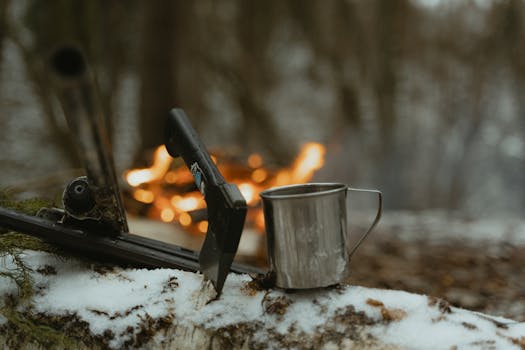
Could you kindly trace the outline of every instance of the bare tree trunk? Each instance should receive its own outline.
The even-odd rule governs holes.
[[[137,4],[131,2],[125,3],[116,0],[100,2],[97,10],[106,12],[97,22],[90,23],[91,27],[89,31],[98,38],[97,53],[97,57],[100,61],[99,65],[93,67],[95,70],[95,77],[100,88],[100,94],[102,110],[106,129],[111,140],[119,135],[114,135],[115,109],[116,96],[121,86],[122,79],[124,74],[129,67],[130,59],[130,53],[134,48],[130,48],[127,38],[130,34],[130,31],[136,26],[138,21],[135,17]],[[104,35],[102,30],[110,30],[112,35]],[[127,14],[124,18],[122,13],[126,10]]]
[[[272,34],[279,21],[279,3],[268,3],[248,1],[238,1],[239,10],[235,24],[235,33],[240,46],[240,51],[236,66],[232,69],[238,72],[234,86],[235,97],[241,113],[241,125],[237,129],[237,138],[241,143],[249,148],[260,149],[265,149],[275,161],[285,163],[289,162],[295,150],[289,145],[279,133],[271,110],[265,106],[265,99],[274,83],[275,75],[273,68],[265,58],[273,38]],[[271,142],[267,141],[271,136]]]
[[[404,37],[406,30],[407,23],[410,20],[411,4],[407,1],[374,0],[372,6],[375,17],[372,30],[375,31],[374,40],[376,44],[373,51],[371,53],[376,56],[373,60],[375,63],[373,71],[371,73],[372,83],[372,87],[376,95],[377,101],[380,130],[384,150],[388,149],[392,146],[394,128],[397,120],[397,116],[395,100],[398,82],[399,63],[402,61],[404,52]]]
[[[9,0],[0,0],[0,66],[1,68],[3,57],[3,46],[4,40],[6,36],[7,22],[7,15],[9,4]]]
[[[457,159],[452,173],[447,208],[454,210],[460,209],[462,200],[465,198],[466,186],[469,180],[467,172],[469,167],[468,163],[474,150],[473,147],[482,125],[484,118],[482,95],[484,86],[483,83],[483,75],[477,79],[473,79],[472,84],[473,98],[471,110],[471,115],[467,117],[470,121],[464,134],[464,140],[461,155]]]
[[[7,16],[9,0],[0,0],[0,72],[2,67],[3,61],[3,53],[4,41],[7,35],[6,36],[7,24]],[[5,118],[0,118],[0,127],[3,127],[4,122]]]
[[[140,122],[141,143],[140,152],[157,146],[163,142],[163,133],[164,123],[169,109],[175,106],[177,102],[177,95],[176,78],[178,38],[182,35],[183,27],[180,22],[185,15],[182,10],[182,1],[173,1],[153,0],[144,3],[144,20],[142,32],[142,51],[143,55],[140,70],[141,81]]]

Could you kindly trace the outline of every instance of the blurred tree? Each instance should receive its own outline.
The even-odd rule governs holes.
[[[232,69],[236,72],[234,86],[234,97],[239,107],[241,118],[241,123],[237,128],[237,139],[245,146],[252,149],[266,149],[277,163],[282,162],[289,162],[294,152],[285,142],[281,136],[275,124],[275,117],[270,106],[266,103],[269,94],[276,83],[276,74],[270,58],[270,51],[275,32],[279,27],[280,21],[281,6],[280,2],[247,1],[239,0],[236,5],[238,9],[234,26],[235,33],[239,46],[238,54],[233,63]],[[268,138],[271,134],[272,141],[268,143]]]
[[[22,52],[28,73],[51,130],[51,141],[57,143],[71,165],[78,165],[61,113],[57,111],[48,75],[47,60],[52,51],[60,45],[74,43],[82,48],[97,78],[103,112],[110,137],[113,135],[112,130],[115,105],[115,95],[128,62],[127,58],[133,49],[128,40],[130,31],[133,26],[133,15],[136,1],[127,1],[124,5],[122,1],[84,0],[74,1],[60,0],[54,1],[32,0],[28,2],[24,17],[25,28],[17,27],[17,23],[12,23],[11,37]],[[31,34],[31,41],[24,40],[22,33],[28,29]],[[127,17],[120,16],[125,10]]]
[[[374,49],[367,58],[373,65],[369,67],[373,90],[376,96],[378,109],[377,114],[379,120],[381,139],[383,150],[389,149],[392,145],[397,114],[395,102],[400,70],[400,64],[403,60],[404,48],[404,40],[407,35],[408,23],[410,23],[411,5],[409,0],[392,1],[388,0],[375,0],[370,3],[375,15],[371,27],[367,28],[373,34],[369,37]]]
[[[517,105],[517,126],[515,130],[520,130],[519,136],[521,136],[522,148],[524,148],[525,142],[525,36],[525,3],[520,0],[507,0],[498,2],[492,7],[492,12],[490,17],[493,37],[492,39],[495,45],[494,53],[500,53],[503,65],[510,68],[513,78],[513,88]],[[509,179],[514,193],[522,193],[519,202],[522,208],[525,208],[525,186],[523,186],[523,174],[525,174],[525,161],[522,157],[521,166],[512,166],[509,172],[511,177]]]
[[[318,60],[323,61],[328,61],[331,69],[340,108],[338,124],[333,126],[334,132],[341,131],[344,127],[341,122],[347,123],[353,128],[359,129],[363,120],[360,112],[359,83],[361,76],[355,73],[359,69],[352,69],[352,65],[364,63],[363,56],[366,50],[363,38],[362,24],[358,16],[357,4],[343,0],[336,0],[320,3],[312,3],[306,7],[303,1],[289,0],[288,2],[291,18],[298,26],[307,42],[313,50]]]
[[[140,160],[142,151],[154,148],[164,141],[162,136],[167,112],[179,102],[177,96],[177,67],[180,63],[178,53],[185,50],[180,39],[185,33],[185,27],[186,19],[189,15],[187,9],[189,5],[184,1],[175,1],[153,0],[142,3],[143,18],[141,42],[140,83],[140,105],[139,112],[141,140],[141,147],[138,155]]]
[[[2,64],[3,54],[3,48],[4,40],[6,36],[7,22],[7,16],[8,12],[9,0],[0,0],[0,68]]]
[[[186,109],[197,129],[213,129],[220,125],[214,141],[224,144],[235,143],[243,149],[238,153],[260,151],[276,164],[287,165],[297,151],[281,129],[297,122],[312,128],[321,128],[331,144],[338,145],[352,167],[342,175],[356,182],[372,182],[384,189],[389,206],[398,208],[463,207],[475,188],[473,178],[483,178],[474,171],[480,168],[480,154],[489,155],[497,178],[512,192],[523,192],[522,178],[525,162],[497,159],[501,152],[483,142],[487,125],[496,129],[500,143],[517,134],[516,149],[525,138],[525,44],[525,3],[521,0],[501,0],[480,5],[477,1],[447,2],[429,8],[414,0],[377,0],[365,1],[329,0],[321,2],[292,0],[279,1],[209,0],[191,1],[53,0],[29,0],[23,5],[26,29],[15,19],[2,26],[15,2],[0,0],[0,49],[5,34],[20,48],[42,109],[65,158],[73,159],[69,139],[53,100],[43,63],[52,49],[63,42],[73,42],[82,46],[98,77],[105,115],[109,118],[116,115],[115,96],[120,94],[123,77],[136,78],[139,84],[138,117],[140,139],[136,160],[143,159],[142,152],[161,144],[165,116],[168,109],[178,104]],[[320,101],[329,116],[281,121],[276,116],[287,115],[292,100],[308,110]],[[500,108],[501,88],[510,86],[505,110]],[[278,104],[272,100],[277,91],[281,93]],[[293,86],[297,91],[286,91],[286,86]],[[311,91],[318,83],[321,91]]]

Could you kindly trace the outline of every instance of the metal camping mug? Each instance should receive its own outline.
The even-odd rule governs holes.
[[[349,275],[350,258],[380,220],[382,209],[382,196],[381,191],[349,188],[346,184],[336,183],[309,183],[305,184],[278,187],[267,190],[260,193],[263,203],[269,257],[271,269],[275,274],[275,282],[277,287],[289,289],[300,289],[324,287],[343,282]],[[347,222],[346,199],[348,191],[367,192],[378,194],[378,208],[376,216],[372,224],[360,238],[354,246],[350,248],[347,232]]]

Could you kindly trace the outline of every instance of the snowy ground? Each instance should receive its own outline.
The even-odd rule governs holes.
[[[432,297],[397,291],[350,286],[303,292],[288,293],[278,290],[264,290],[256,287],[249,276],[230,274],[220,299],[210,302],[201,275],[170,269],[151,270],[89,267],[84,262],[60,260],[45,253],[26,251],[25,260],[33,267],[36,293],[33,300],[33,311],[43,323],[47,317],[64,317],[65,323],[74,321],[88,329],[91,337],[111,348],[129,347],[133,345],[162,348],[172,346],[183,348],[184,344],[196,348],[208,344],[213,333],[215,345],[224,347],[239,346],[280,348],[284,346],[307,346],[333,348],[357,347],[423,349],[523,349],[525,345],[525,324],[452,307],[446,301]],[[16,292],[15,286],[6,280],[0,280],[0,296]],[[0,316],[0,340],[4,331],[8,330],[6,317]],[[0,269],[12,268],[10,261],[1,261]]]
[[[525,321],[525,278],[523,267],[525,263],[525,220],[516,218],[468,218],[462,215],[436,211],[410,212],[387,212],[374,232],[352,259],[351,283],[374,288],[394,289],[440,297],[449,301],[452,305],[489,314]],[[355,237],[362,229],[354,229],[352,233]],[[355,221],[349,225],[355,227]]]

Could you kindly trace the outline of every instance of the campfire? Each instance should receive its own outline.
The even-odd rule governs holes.
[[[142,203],[140,212],[150,218],[178,224],[190,232],[197,233],[206,233],[208,223],[206,219],[206,204],[201,194],[197,189],[192,175],[181,159],[171,157],[168,153],[163,144],[154,151],[152,165],[147,168],[127,170],[124,175],[131,189],[131,196],[136,203]],[[217,154],[210,156],[227,181],[237,184],[249,207],[246,221],[246,225],[260,232],[264,232],[264,218],[259,196],[260,191],[271,187],[308,182],[313,176],[315,172],[323,166],[325,151],[325,147],[318,143],[305,143],[291,166],[280,169],[274,169],[265,166],[262,156],[256,153],[249,155],[245,161],[241,162],[228,159]]]

